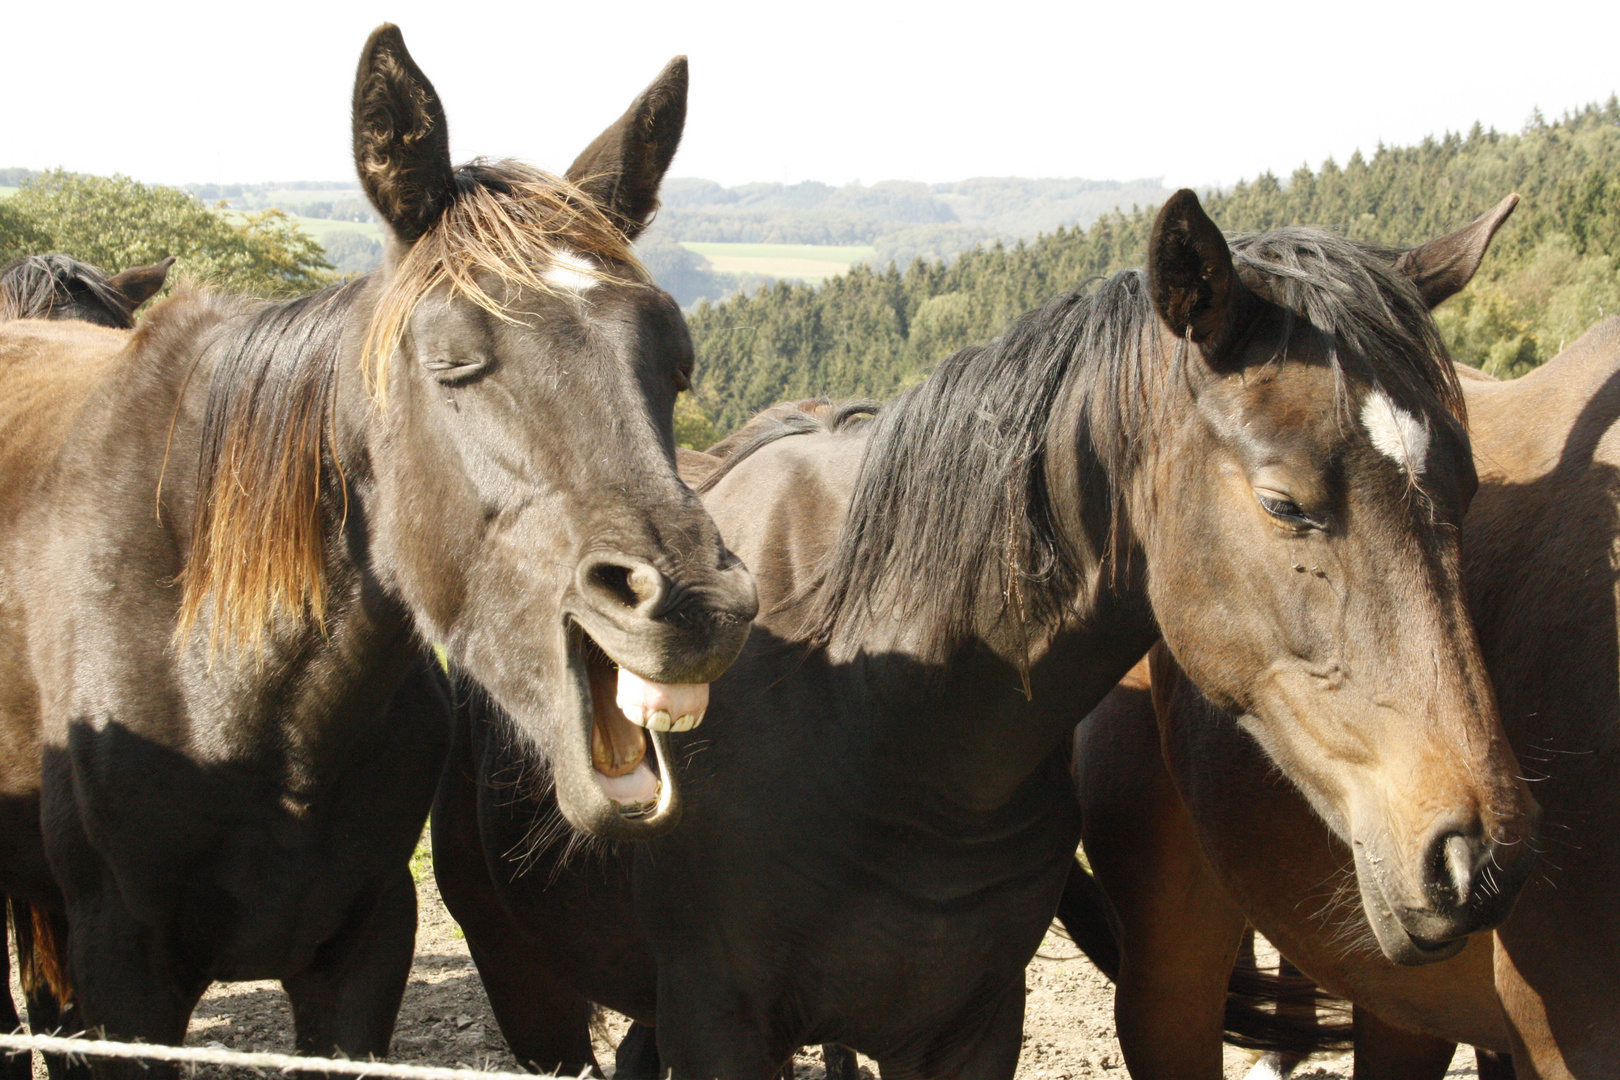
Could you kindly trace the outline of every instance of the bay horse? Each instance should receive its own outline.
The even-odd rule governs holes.
[[[1121,959],[1117,1011],[1122,1045],[1134,1077],[1219,1077],[1219,1014],[1227,992],[1224,971],[1243,921],[1250,921],[1322,987],[1353,1001],[1357,1079],[1443,1077],[1457,1042],[1512,1058],[1482,1067],[1481,1075],[1548,1078],[1613,1076],[1620,1059],[1620,787],[1620,685],[1614,544],[1620,535],[1620,319],[1610,317],[1540,368],[1506,383],[1466,371],[1464,385],[1480,485],[1463,526],[1463,563],[1470,606],[1510,739],[1544,813],[1539,869],[1522,889],[1512,916],[1491,934],[1477,932],[1458,955],[1423,968],[1400,966],[1343,888],[1350,855],[1343,837],[1323,823],[1310,798],[1279,777],[1242,718],[1198,696],[1168,654],[1154,654],[1151,691],[1114,699],[1105,724],[1083,723],[1076,737],[1075,781],[1082,800],[1088,858],[1111,903]]]
[[[1056,297],[989,345],[961,350],[873,419],[791,425],[710,473],[704,503],[758,580],[763,613],[736,664],[715,684],[704,732],[677,737],[689,801],[681,827],[633,850],[573,852],[550,831],[543,777],[510,744],[500,713],[475,693],[458,698],[452,756],[432,819],[435,867],[446,903],[463,927],[504,1033],[520,1062],[571,1071],[590,1066],[590,1001],[655,1025],[659,1067],[680,1076],[764,1080],[801,1044],[838,1042],[879,1060],[884,1077],[1011,1077],[1021,1044],[1024,967],[1049,926],[1080,831],[1067,768],[1072,727],[1163,633],[1208,693],[1259,716],[1294,752],[1285,766],[1350,792],[1353,828],[1379,886],[1367,896],[1401,925],[1414,954],[1438,954],[1501,918],[1529,867],[1535,809],[1506,745],[1461,595],[1455,527],[1475,486],[1457,380],[1427,309],[1471,277],[1490,232],[1474,226],[1399,256],[1312,229],[1289,228],[1229,244],[1189,190],[1177,193],[1157,216],[1144,268]]]
[[[110,277],[99,269],[62,253],[22,256],[0,267],[0,321],[29,318],[82,321],[110,328],[133,329],[135,310],[160,291],[175,260],[171,255],[150,266],[131,267]]]
[[[3,539],[0,882],[9,896],[66,920],[66,939],[36,943],[61,961],[54,986],[90,1027],[121,1038],[178,1044],[199,996],[213,980],[280,979],[291,1000],[299,1052],[384,1055],[413,954],[415,891],[408,867],[444,760],[448,729],[430,682],[435,644],[509,714],[516,737],[552,762],[562,812],[577,829],[614,839],[654,835],[680,812],[673,770],[654,773],[642,728],[595,719],[615,679],[653,703],[671,695],[689,706],[739,651],[757,606],[752,581],[673,468],[672,408],[694,359],[678,306],[646,278],[629,245],[650,217],[684,122],[688,69],[680,57],[559,178],[511,161],[452,166],[443,106],[395,27],[384,24],[363,48],[353,95],[353,143],[360,183],[388,226],[387,256],[379,272],[290,302],[268,303],[203,291],[170,298],[130,333],[76,323],[23,321],[0,326],[0,535]],[[135,1075],[143,1066],[106,1064],[98,1072]]]

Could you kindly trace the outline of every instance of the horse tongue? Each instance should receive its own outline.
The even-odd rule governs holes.
[[[624,777],[643,765],[647,747],[645,732],[625,718],[609,697],[612,685],[612,667],[604,665],[592,665],[590,677],[593,712],[592,743],[591,747],[593,766],[602,777],[613,778]]]

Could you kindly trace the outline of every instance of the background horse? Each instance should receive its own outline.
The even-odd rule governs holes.
[[[1510,383],[1471,376],[1464,382],[1481,485],[1464,524],[1463,549],[1470,603],[1510,737],[1545,813],[1541,867],[1521,892],[1511,919],[1452,958],[1421,968],[1396,966],[1375,946],[1367,920],[1343,888],[1350,853],[1245,733],[1247,724],[1202,700],[1166,656],[1156,654],[1152,681],[1158,721],[1144,691],[1120,690],[1102,725],[1087,721],[1077,733],[1075,779],[1084,808],[1087,856],[1112,902],[1122,957],[1116,1010],[1127,1061],[1136,1077],[1217,1077],[1225,971],[1244,920],[1250,921],[1321,985],[1355,1003],[1356,1077],[1443,1077],[1456,1042],[1511,1056],[1520,1077],[1612,1077],[1620,1052],[1620,920],[1613,898],[1620,879],[1620,697],[1613,548],[1620,529],[1620,321],[1611,317],[1544,366]],[[1512,1068],[1486,1057],[1481,1075],[1512,1075]]]
[[[463,926],[503,1029],[521,1061],[576,1070],[591,1061],[585,1025],[591,999],[656,1025],[661,1065],[681,1076],[765,1078],[801,1043],[840,1042],[878,1059],[886,1076],[1011,1076],[1021,1041],[1024,966],[1048,928],[1079,833],[1066,767],[1072,726],[1163,633],[1179,644],[1206,690],[1259,713],[1305,779],[1350,791],[1350,823],[1379,885],[1368,895],[1419,950],[1438,951],[1499,918],[1528,866],[1532,805],[1505,746],[1459,589],[1455,528],[1474,483],[1454,376],[1426,306],[1468,279],[1485,244],[1477,228],[1435,242],[1402,259],[1314,230],[1286,229],[1230,246],[1188,191],[1167,202],[1156,224],[1146,267],[1055,299],[987,347],[963,350],[870,422],[813,425],[733,454],[704,497],[726,538],[757,573],[764,613],[738,662],[716,686],[703,738],[682,737],[689,803],[682,827],[635,851],[574,859],[545,839],[544,810],[513,782],[530,765],[508,750],[498,716],[473,697],[461,702],[451,764],[434,810],[435,866],[448,907]],[[1477,887],[1480,867],[1501,864],[1500,892]],[[623,932],[633,910],[647,937]]]
[[[0,877],[11,896],[67,914],[66,968],[58,992],[79,1005],[85,1023],[118,1037],[179,1043],[197,999],[213,979],[279,978],[291,998],[300,1052],[384,1055],[413,953],[415,894],[408,867],[442,764],[447,729],[426,680],[434,641],[514,718],[512,731],[555,763],[565,813],[582,829],[633,837],[667,828],[678,809],[668,777],[661,795],[638,728],[611,733],[623,757],[600,768],[597,687],[616,661],[648,696],[707,682],[735,656],[756,608],[751,580],[673,470],[672,407],[693,360],[680,312],[635,264],[629,243],[650,216],[685,118],[686,65],[679,59],[559,179],[513,162],[451,167],[443,106],[392,26],[381,27],[363,49],[353,99],[355,161],[363,187],[389,227],[388,257],[379,273],[283,304],[205,293],[169,299],[132,334],[64,322],[15,321],[0,329],[0,531],[4,560]]]
[[[102,270],[60,253],[19,257],[0,268],[0,321],[31,318],[83,321],[110,328],[133,329],[135,309],[162,289],[175,258],[171,256],[149,266],[129,268],[109,278]]]

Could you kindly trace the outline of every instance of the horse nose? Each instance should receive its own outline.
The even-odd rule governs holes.
[[[578,585],[580,592],[594,602],[609,609],[651,620],[659,619],[667,610],[675,591],[667,577],[648,561],[620,553],[608,553],[585,560],[578,569]]]
[[[1442,936],[1458,936],[1494,926],[1505,918],[1534,861],[1534,850],[1529,843],[1502,844],[1494,841],[1482,820],[1442,821],[1432,828],[1424,850],[1422,885],[1429,909],[1428,916],[1446,927]]]

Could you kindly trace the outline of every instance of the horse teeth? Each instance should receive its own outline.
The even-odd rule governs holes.
[[[698,724],[699,718],[693,714],[687,713],[676,719],[671,730],[677,732],[682,732],[690,730]]]
[[[646,718],[645,727],[651,731],[666,732],[672,730],[672,720],[670,714],[667,710],[660,709],[653,712]]]

